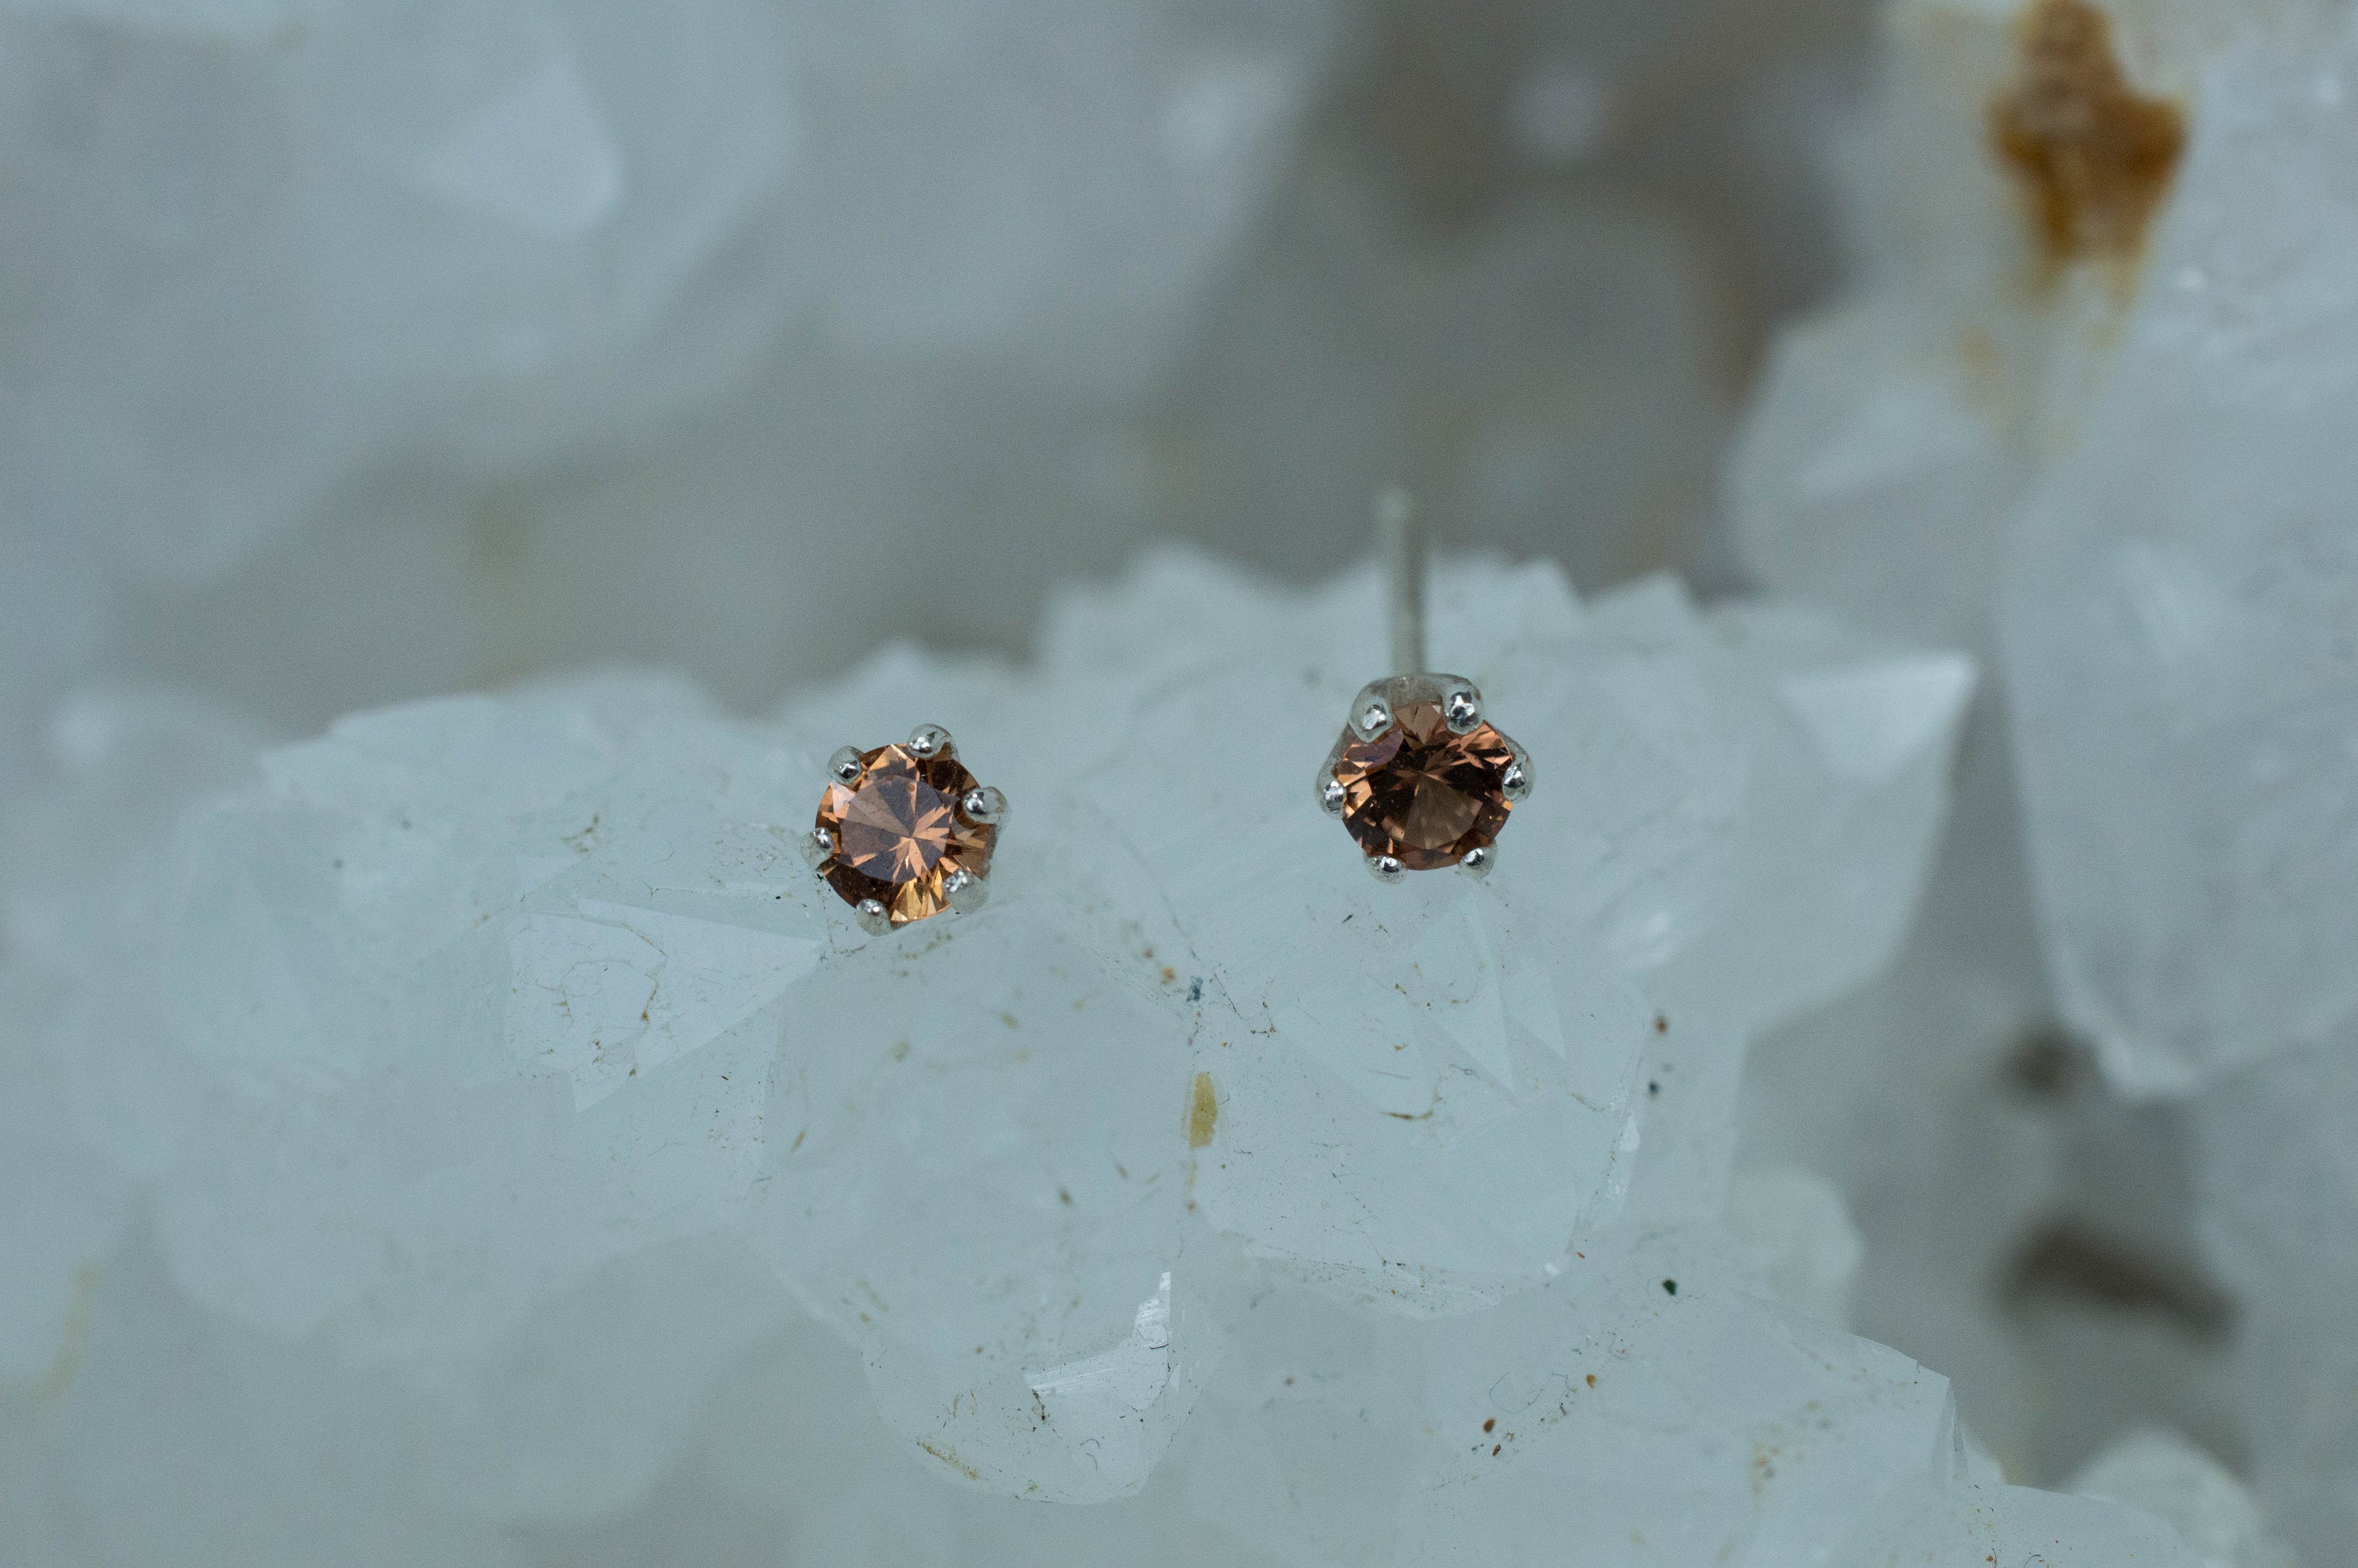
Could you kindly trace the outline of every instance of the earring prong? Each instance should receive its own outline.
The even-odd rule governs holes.
[[[857,783],[864,771],[860,751],[849,745],[839,748],[830,755],[827,766],[829,773],[839,783],[849,784]]]
[[[982,907],[988,901],[990,890],[987,877],[961,869],[951,873],[944,881],[944,891],[950,906],[959,914],[968,914]]]
[[[952,757],[956,754],[953,738],[947,730],[936,724],[924,724],[914,730],[905,746],[912,755],[923,760]]]
[[[969,822],[996,827],[1003,822],[1008,807],[1005,795],[994,786],[978,786],[960,796],[958,806],[959,811]]]
[[[1442,699],[1444,722],[1453,734],[1462,735],[1469,733],[1481,724],[1483,717],[1481,694],[1469,681],[1448,688]]]

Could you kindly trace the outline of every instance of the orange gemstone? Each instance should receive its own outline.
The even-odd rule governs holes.
[[[968,821],[958,804],[978,784],[970,773],[951,755],[918,759],[904,747],[892,744],[860,754],[861,776],[852,784],[831,783],[823,796],[816,822],[832,848],[817,869],[845,901],[855,907],[871,898],[882,904],[894,927],[930,917],[949,906],[946,881],[958,870],[985,876],[997,837],[996,826]]]
[[[1512,807],[1504,784],[1516,755],[1507,740],[1487,721],[1463,735],[1449,730],[1438,695],[1398,703],[1392,726],[1373,741],[1363,741],[1347,729],[1332,773],[1344,788],[1342,818],[1368,856],[1390,855],[1409,871],[1453,867],[1474,849],[1491,846]]]

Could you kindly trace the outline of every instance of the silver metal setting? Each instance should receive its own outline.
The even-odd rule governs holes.
[[[799,848],[806,861],[815,870],[835,852],[834,838],[824,828],[815,827],[798,839]]]
[[[861,776],[864,771],[860,753],[857,748],[846,746],[838,749],[829,758],[827,768],[829,774],[838,782],[848,785],[856,783]]]
[[[906,743],[906,750],[914,756],[921,760],[955,755],[955,744],[948,730],[936,724],[924,724],[914,730]]]
[[[950,873],[942,885],[952,910],[959,914],[967,914],[981,907],[989,899],[989,884],[987,879],[963,868]]]
[[[1476,881],[1487,878],[1495,866],[1496,853],[1494,846],[1479,846],[1467,851],[1455,867],[1460,873]]]
[[[1514,758],[1506,771],[1501,781],[1502,793],[1510,803],[1520,803],[1529,797],[1532,785],[1532,771],[1529,756],[1520,745],[1509,741]]]
[[[1443,710],[1444,721],[1453,733],[1462,735],[1469,733],[1478,727],[1483,719],[1482,699],[1478,689],[1470,681],[1453,685],[1444,693]]]
[[[860,901],[854,911],[859,925],[871,935],[886,935],[892,928],[888,911],[881,901],[871,898]]]
[[[1349,726],[1358,741],[1370,743],[1390,730],[1394,722],[1393,709],[1384,694],[1388,682],[1375,682],[1365,687],[1354,701]]]
[[[1340,817],[1346,806],[1347,792],[1341,781],[1334,776],[1331,765],[1321,773],[1318,788],[1318,796],[1321,806],[1328,815]]]
[[[1007,798],[996,786],[979,785],[959,797],[958,811],[968,821],[985,826],[995,826],[1004,822],[1008,809]]]
[[[1392,668],[1397,673],[1419,672],[1425,666],[1424,583],[1427,553],[1422,530],[1411,496],[1395,485],[1378,493],[1375,507],[1380,549],[1386,563],[1389,589],[1389,627]]]
[[[1379,881],[1389,883],[1400,881],[1404,876],[1406,869],[1401,860],[1391,855],[1377,854],[1366,857],[1367,869]]]

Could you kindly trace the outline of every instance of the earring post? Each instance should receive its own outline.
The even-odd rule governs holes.
[[[1375,503],[1379,548],[1384,562],[1389,591],[1389,625],[1392,674],[1422,673],[1425,664],[1424,586],[1427,548],[1422,521],[1406,490],[1392,485],[1379,492]]]

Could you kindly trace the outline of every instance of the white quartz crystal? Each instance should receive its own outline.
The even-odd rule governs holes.
[[[1896,1354],[1767,1303],[1725,1270],[1714,1242],[1660,1234],[1611,1237],[1559,1279],[1476,1318],[1417,1324],[1347,1314],[1329,1304],[1280,1292],[1257,1303],[1204,1409],[1203,1444],[1186,1454],[1190,1504],[1286,1561],[1305,1563],[1857,1563],[2032,1562],[2193,1563],[2167,1526],[2121,1511],[2005,1486],[1963,1446],[1944,1381]]]
[[[356,714],[194,809],[156,854],[69,897],[74,845],[154,843],[176,797],[236,778],[248,741],[200,709],[97,708],[59,720],[60,762],[104,770],[123,801],[58,816],[49,872],[11,872],[27,930],[81,930],[11,970],[43,1018],[107,989],[104,1074],[37,1042],[27,1135],[10,1143],[31,1198],[6,1312],[11,1375],[45,1412],[21,1471],[73,1506],[52,1524],[98,1561],[155,1557],[180,1520],[200,1558],[248,1536],[291,1561],[315,1530],[361,1562],[411,1525],[463,1562],[618,1510],[650,1522],[712,1487],[760,1517],[780,1505],[763,1460],[792,1467],[829,1422],[871,1422],[888,1472],[786,1512],[885,1560],[903,1529],[1016,1562],[1031,1538],[984,1498],[1123,1502],[1104,1541],[1157,1519],[1200,1562],[1253,1544],[1284,1561],[1427,1560],[1451,1539],[1532,1552],[1578,1476],[1596,1528],[1686,1548],[1746,1541],[1757,1559],[1870,1534],[1890,1509],[1963,1506],[1943,1385],[1902,1358],[1768,1305],[1769,1285],[1836,1317],[1846,1264],[1840,1209],[1803,1178],[1748,1186],[1735,1206],[1750,1247],[1721,1235],[1735,1082],[1749,1030],[1861,979],[1890,954],[1923,873],[1969,668],[1958,658],[1888,650],[1773,607],[1700,611],[1665,583],[1580,606],[1550,570],[1453,561],[1434,581],[1434,662],[1469,672],[1539,768],[1487,882],[1439,874],[1379,885],[1309,788],[1349,694],[1379,662],[1372,573],[1297,594],[1170,552],[1059,601],[1033,670],[891,650],[765,728],[723,720],[676,681],[617,674]],[[982,910],[871,938],[795,852],[835,744],[877,742],[923,718],[952,725],[967,762],[1015,802]],[[794,1300],[860,1355],[859,1410],[751,1412],[721,1389],[808,1328]],[[1310,1454],[1281,1438],[1358,1409],[1389,1411],[1314,1505],[1256,1503]],[[209,1482],[193,1433],[252,1388],[288,1414],[246,1461],[267,1488]],[[1455,1429],[1514,1418],[1520,1478],[1494,1479]],[[1337,1404],[1295,1410],[1263,1374],[1306,1355]],[[1673,1508],[1612,1475],[1692,1476]],[[222,762],[140,772],[130,742]],[[298,1479],[308,1450],[347,1455],[332,1482]],[[117,1438],[135,1409],[167,1412],[140,1445]]]
[[[1509,921],[1498,997],[1466,999],[1512,1022],[1509,1057],[1485,1059],[1480,1043],[1379,1025],[1413,1065],[1403,1078],[1333,1054],[1268,996],[1272,958],[1254,950],[1328,942],[1328,922],[1368,918],[1401,903],[1331,848],[1338,829],[1298,808],[1352,692],[1380,663],[1377,582],[1362,573],[1292,611],[1255,596],[1224,612],[1222,573],[1183,557],[1150,557],[1117,600],[1068,598],[1050,622],[1048,663],[1156,693],[1195,666],[1195,686],[1161,697],[1110,771],[1140,810],[1191,813],[1245,862],[1271,868],[1271,882],[1238,882],[1184,836],[1168,839],[1167,870],[1200,954],[1227,963],[1231,1021],[1210,1033],[1212,1075],[1314,1072],[1289,1098],[1338,1071],[1363,1071],[1364,1131],[1334,1130],[1345,1184],[1362,1157],[1384,1165],[1456,1141],[1430,1076],[1458,1052],[1509,1096],[1555,1096],[1549,1059],[1583,1015],[1602,1025],[1618,1005],[1600,965],[1645,987],[1660,1005],[1640,1011],[1644,1155],[1637,1162],[1639,1202],[1669,1217],[1717,1217],[1745,1031],[1854,983],[1889,956],[1920,880],[1942,803],[1943,760],[1972,678],[1961,659],[1883,650],[1795,612],[1745,607],[1700,615],[1674,586],[1658,581],[1577,608],[1549,572],[1478,568],[1437,583],[1433,663],[1476,680],[1493,720],[1531,747],[1543,783],[1501,836],[1498,870],[1476,899],[1453,880],[1415,879],[1437,915],[1459,909]],[[1515,912],[1546,911],[1553,1002],[1517,980]],[[1271,713],[1270,732],[1300,740],[1243,757],[1203,748],[1200,734],[1246,713]],[[1287,1177],[1259,1149],[1206,1179],[1209,1202]],[[1363,980],[1344,1004],[1356,1010],[1425,1005],[1394,981]],[[1620,1066],[1603,1057],[1564,1085],[1600,1110]],[[1379,1288],[1406,1303],[1446,1285],[1438,1275],[1411,1285],[1395,1268]],[[1223,1069],[1237,1032],[1266,1033],[1271,1044]],[[1429,1261],[1396,1241],[1379,1251],[1387,1269]],[[1352,961],[1397,977],[1400,960],[1372,949]],[[1446,925],[1412,942],[1418,970]],[[1312,1223],[1295,1200],[1277,1206],[1291,1226]],[[1564,989],[1585,966],[1590,1000]],[[1318,899],[1286,892],[1314,876]],[[1596,957],[1565,946],[1584,932]],[[1615,1141],[1598,1128],[1594,1162]],[[1129,758],[1159,761],[1132,775]],[[1336,1180],[1322,1168],[1309,1193]],[[1525,1038],[1548,1052],[1523,1059]]]
[[[2025,298],[2023,282],[2035,265],[2004,176],[1988,155],[1988,107],[2012,72],[2008,7],[1971,0],[1899,0],[1882,13],[1884,57],[1871,112],[1841,161],[1863,276],[1850,296],[1782,334],[1729,460],[1726,492],[1730,522],[1749,564],[1774,589],[1834,607],[1856,622],[1977,649],[1984,646],[2004,514],[2021,487],[2042,414],[2038,363],[2061,336],[2048,331],[2044,302]]]
[[[1768,583],[1891,630],[1925,629],[1996,654],[2022,827],[1988,801],[1967,810],[1994,827],[1954,848],[1931,926],[1867,1011],[1849,1005],[1761,1079],[1754,1157],[1823,1163],[1844,1181],[1871,1239],[1861,1312],[1986,1399],[2001,1451],[2017,1456],[2039,1416],[2037,1353],[1984,1305],[1941,1302],[1933,1278],[1986,1279],[2039,1215],[2111,1204],[2130,1232],[2185,1232],[2195,1192],[2210,1263],[2244,1315],[2227,1372],[2177,1359],[2185,1384],[2217,1379],[2206,1415],[2233,1429],[2275,1528],[2320,1563],[2346,1557],[2358,1461],[2345,1305],[2358,1217],[2343,1155],[2353,1019],[2349,720],[2352,565],[2343,515],[2353,315],[2347,260],[2358,225],[2348,8],[2331,5],[2105,4],[2125,89],[2180,114],[2185,134],[2148,222],[2104,254],[2051,251],[2022,174],[1994,142],[1989,110],[2023,78],[2023,25],[2043,8],[1908,0],[1891,8],[1877,110],[1844,157],[1861,275],[1849,297],[1784,339],[1730,470],[1734,531]],[[2095,1193],[2052,1126],[1991,1102],[1992,1067],[2052,1009],[2093,1044],[2111,1088],[2132,1098],[2190,1098],[2197,1139],[2164,1154],[2136,1195]],[[1856,1160],[1876,1105],[1945,1105],[1949,1155]],[[1893,1082],[1853,1090],[1860,1115],[1826,1119],[1807,1086],[1874,1039]],[[2004,865],[2027,855],[2047,976],[2013,955]],[[2123,1408],[2147,1421],[2185,1394],[2150,1390]],[[1893,1273],[1911,1234],[1939,1238]],[[1968,799],[1991,788],[1988,762],[1968,777]],[[1841,1130],[1814,1142],[1799,1129],[1823,1118]]]
[[[1639,1054],[1652,1014],[1585,928],[1561,919],[1540,859],[1563,816],[1533,797],[1501,844],[1502,868],[1524,849],[1525,870],[1503,869],[1485,885],[1455,876],[1422,876],[1392,888],[1368,878],[1355,845],[1315,805],[1315,772],[1372,665],[1353,659],[1374,619],[1365,575],[1250,633],[1198,642],[1195,669],[1122,692],[1121,743],[1094,773],[1092,798],[1128,827],[1184,935],[1171,983],[1196,996],[1195,1058],[1217,1108],[1190,1184],[1203,1214],[1254,1252],[1356,1294],[1422,1311],[1455,1310],[1548,1277],[1574,1237],[1617,1209],[1637,1140]],[[1449,626],[1467,602],[1498,595],[1498,617],[1442,658],[1468,666],[1501,726],[1556,732],[1555,716],[1521,699],[1509,661],[1545,658],[1535,639],[1575,614],[1567,594],[1547,575],[1473,572],[1439,600]],[[1181,614],[1210,585],[1150,568],[1125,597],[1175,595]],[[1362,610],[1361,631],[1320,649],[1320,633],[1347,625]],[[1120,599],[1090,609],[1117,625],[1134,620]],[[1115,656],[1090,662],[1093,679],[1130,676]],[[1229,618],[1223,605],[1200,621],[1199,640]],[[1057,651],[1052,667],[1075,668],[1080,654]]]
[[[1736,1171],[1731,1182],[1725,1223],[1732,1238],[1750,1251],[1764,1279],[1779,1301],[1840,1328],[1850,1326],[1863,1240],[1839,1190],[1828,1180],[1794,1167],[1763,1166]]]
[[[1892,965],[1865,988],[1765,1033],[1747,1057],[1738,1167],[1802,1171],[1833,1183],[1866,1241],[1851,1295],[1857,1316],[1845,1325],[1899,1347],[1953,1379],[1963,1417],[2014,1476],[2038,1476],[2055,1406],[2045,1391],[2054,1377],[1999,1293],[2026,1239],[2069,1197],[2059,1134],[2045,1104],[2015,1084],[2014,1060],[2050,1023],[2001,729],[1983,711],[1966,731],[1948,827],[1913,930]]]
[[[220,706],[163,692],[89,690],[60,703],[46,727],[38,772],[0,831],[0,985],[9,994],[0,1051],[9,1087],[0,1108],[0,1379],[41,1381],[65,1366],[101,1262],[133,1206],[138,1183],[166,1167],[186,1119],[189,1076],[153,1048],[158,991],[156,887],[165,879],[166,845],[177,816],[193,799],[246,778],[259,733]]]
[[[1167,975],[1182,944],[1141,889],[1146,872],[1119,831],[1077,802],[1032,795],[995,861],[989,909],[825,955],[797,981],[763,1116],[768,1153],[757,1188],[763,1230],[776,1265],[820,1316],[862,1347],[885,1418],[949,1473],[1018,1496],[1087,1502],[1136,1489],[1166,1444],[1220,1342],[1216,1294],[1234,1273],[1216,1238],[1187,1221],[1195,1175],[1185,1130],[1194,1079],[1195,1009]],[[987,769],[993,736],[969,730],[971,762]]]
[[[2176,1526],[2206,1568],[2296,1568],[2296,1559],[2267,1531],[2255,1503],[2240,1481],[2204,1452],[2174,1432],[2146,1428],[2124,1435],[2071,1477],[2070,1491],[2109,1499],[2146,1511]]]
[[[1186,1509],[1184,1478],[1167,1458],[1140,1494],[1077,1508],[1058,1508],[943,1483],[938,1461],[908,1447],[877,1420],[855,1356],[815,1322],[791,1322],[731,1368],[712,1390],[700,1439],[681,1467],[629,1515],[569,1530],[530,1561],[577,1568],[658,1561],[693,1561],[708,1541],[716,1561],[893,1564],[895,1568],[969,1568],[978,1564],[1092,1568],[1111,1562],[1166,1568],[1267,1568],[1276,1562]]]
[[[2358,608],[2358,560],[2345,511],[2355,470],[2342,417],[2358,379],[2358,311],[2342,256],[2358,239],[2358,46],[2309,55],[2258,51],[2224,61],[2206,81],[2180,185],[2121,340],[2112,385],[2016,522],[2001,623],[2042,911],[2061,995],[2125,1085],[2180,1094],[2241,1061],[2344,1034],[2358,1011],[2358,919],[2343,892],[2358,871],[2358,774],[2347,742],[2358,677],[2350,629]]]
[[[2320,1050],[2281,1053],[2222,1082],[2197,1102],[2201,1217],[2212,1261],[2238,1287],[2245,1316],[2234,1352],[2234,1387],[2251,1454],[2252,1479],[2274,1528],[2314,1563],[2333,1563],[2358,1533],[2358,1168],[2351,1131],[2358,1113],[2358,1037],[2347,1032]]]
[[[2026,79],[2025,43],[2043,12],[2093,14],[2108,24],[2107,59],[2127,91],[2168,106],[2196,99],[2190,124],[2198,147],[2206,135],[2204,66],[2223,49],[2257,38],[2300,34],[2339,8],[2325,0],[1893,0],[1882,12],[1882,59],[1870,108],[1834,149],[1859,275],[1851,292],[1782,334],[1728,462],[1729,521],[1751,566],[1777,589],[1834,607],[1857,623],[1981,651],[1992,641],[1992,606],[2012,511],[2082,435],[2092,404],[2115,380],[2125,320],[2172,274],[2137,244],[2100,254],[2050,256],[2021,167],[2003,153],[1992,114]],[[2086,103],[2097,136],[2115,131],[2093,62],[2075,55],[2060,110]],[[2102,172],[2091,180],[2101,202],[2111,193]]]
[[[1993,132],[1990,109],[2022,80],[2021,25],[1996,6],[1910,0],[1894,8],[1876,132],[1849,158],[1867,278],[1850,302],[1787,338],[1731,468],[1732,512],[1748,553],[1772,584],[1877,624],[1981,646],[2001,642],[2043,927],[2063,1008],[2095,1038],[2113,1079],[2132,1092],[2190,1092],[2208,1069],[2333,1027],[2350,1000],[2334,885],[2342,786],[2327,716],[2340,700],[2337,528],[2342,254],[2357,208],[2343,187],[2351,127],[2338,49],[2291,45],[2316,27],[2317,6],[2113,6],[2109,66],[2187,128],[2158,210],[2127,249],[2047,255],[2027,188]],[[2124,114],[2087,86],[2098,117]]]

